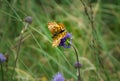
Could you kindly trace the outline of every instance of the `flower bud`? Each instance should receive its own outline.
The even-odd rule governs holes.
[[[76,62],[74,66],[76,67],[74,68],[81,68],[83,66],[78,62]]]
[[[25,17],[24,21],[27,23],[31,24],[32,22],[32,17],[30,16],[26,16],[28,17]]]

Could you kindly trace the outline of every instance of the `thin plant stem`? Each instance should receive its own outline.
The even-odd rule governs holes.
[[[107,81],[111,81],[106,70],[105,69],[104,65],[102,64],[104,64],[101,57],[100,58],[99,54],[97,54],[97,57],[102,69],[103,69],[105,75],[107,79]]]
[[[83,0],[80,0],[84,8],[85,13],[90,21],[91,21],[90,15],[89,15],[87,7],[84,2]]]
[[[10,81],[12,80],[15,72],[15,70],[17,63],[19,55],[20,47],[21,45],[22,35],[20,35],[20,40],[18,46],[18,48],[16,52],[17,56],[16,57],[15,62],[12,73],[11,78],[11,80]]]
[[[97,38],[94,35],[96,35],[97,33],[96,34],[95,25],[94,24],[93,10],[92,10],[92,6],[91,3],[89,2],[88,6],[89,5],[89,7],[91,11],[89,16],[88,10],[87,7],[83,1],[83,0],[80,0],[83,6],[84,6],[85,13],[87,16],[90,22],[92,28],[92,36],[93,36],[93,39],[92,38],[93,46],[94,48],[97,49],[97,46],[94,45],[99,43],[96,42]],[[102,58],[99,56],[98,52],[99,52],[99,50],[96,50],[97,52],[96,54],[97,54],[97,58],[98,58],[99,63],[101,65],[101,67],[103,70],[104,71],[105,75],[107,78],[108,81],[110,81],[108,74],[107,73],[103,64],[103,61],[101,60]],[[91,16],[90,15],[91,15]]]
[[[101,51],[97,49],[97,47],[95,45],[94,47],[98,50],[96,50],[98,53],[97,54],[98,60],[100,64],[102,69],[103,69],[105,75],[108,81],[110,81],[110,79],[107,72],[106,72],[105,68],[103,64],[104,64],[102,60],[102,59],[99,54],[98,54],[99,52]],[[93,15],[93,11],[91,3],[89,3],[89,8],[90,6],[91,14],[90,12],[91,16],[90,23],[91,23],[92,31],[93,36],[97,34],[97,33],[95,29],[94,20]],[[93,42],[93,46],[95,43],[97,44],[99,44],[95,42],[97,41],[95,41]],[[97,40],[97,38],[94,38],[93,40]]]
[[[17,56],[16,55],[15,63],[13,67],[13,69],[10,81],[12,80],[15,72],[15,70],[19,56],[20,48],[22,43],[23,35],[23,34],[26,29],[28,25],[28,23],[26,23],[25,26],[21,32],[19,41],[17,45],[18,47],[16,52]]]
[[[77,50],[73,44],[71,44],[72,48],[73,48],[76,55],[76,59],[77,63],[81,63],[79,61],[79,57],[77,51]],[[80,68],[77,68],[78,76],[78,81],[82,81],[80,73]]]
[[[3,66],[1,62],[1,78],[2,76],[1,80],[4,81],[4,75]]]
[[[24,28],[22,29],[21,34],[22,35],[25,31],[27,28],[29,24],[27,23],[26,23]],[[10,48],[15,49],[19,46],[19,43],[17,43],[17,44]],[[21,40],[21,43],[24,42],[23,37]]]

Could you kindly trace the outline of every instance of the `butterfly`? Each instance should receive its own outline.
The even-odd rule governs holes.
[[[61,40],[61,39],[65,37],[67,33],[65,30],[64,24],[60,23],[53,22],[49,22],[48,24],[48,28],[50,31],[51,32],[53,41],[52,46],[55,47],[59,45]]]

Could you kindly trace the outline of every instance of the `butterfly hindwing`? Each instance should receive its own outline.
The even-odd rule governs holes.
[[[64,38],[66,36],[67,32],[63,32],[59,34],[53,38],[53,42],[52,46],[54,47],[59,45],[62,38]]]

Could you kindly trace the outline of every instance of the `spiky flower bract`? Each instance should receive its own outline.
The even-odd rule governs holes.
[[[54,76],[52,81],[64,81],[64,79],[63,75],[59,72]]]
[[[69,33],[67,33],[65,37],[61,39],[61,41],[59,45],[59,46],[63,46],[65,48],[70,48],[72,40],[72,35]]]

